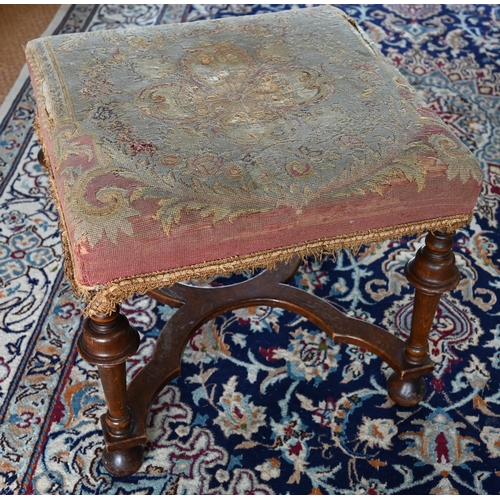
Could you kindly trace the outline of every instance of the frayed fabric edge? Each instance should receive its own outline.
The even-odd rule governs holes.
[[[65,275],[69,280],[73,293],[79,298],[87,301],[85,295],[81,290],[81,286],[77,283],[74,272],[73,259],[70,246],[62,209],[57,193],[55,180],[50,163],[48,152],[44,143],[39,120],[38,113],[36,113],[33,125],[34,130],[40,144],[44,159],[41,163],[49,178],[49,190],[59,216],[58,227],[60,233],[63,250],[64,258],[63,266]]]
[[[84,312],[86,316],[111,314],[122,301],[134,294],[144,294],[155,289],[191,279],[207,279],[212,277],[262,268],[274,269],[278,264],[289,262],[296,254],[303,259],[310,257],[318,259],[346,249],[356,255],[362,245],[379,243],[384,241],[429,231],[452,232],[468,224],[472,218],[472,213],[387,227],[379,229],[311,241],[300,244],[277,248],[265,251],[232,257],[164,271],[115,280],[99,287],[87,287],[75,284],[79,294],[88,304]],[[71,268],[69,276],[74,276]],[[69,246],[64,244],[65,249]]]
[[[70,282],[75,295],[87,303],[84,313],[85,316],[106,315],[113,313],[118,305],[134,294],[145,294],[155,289],[188,280],[202,280],[217,276],[240,273],[246,270],[254,271],[260,268],[274,269],[278,264],[289,262],[296,255],[303,259],[311,257],[320,259],[327,255],[334,255],[343,250],[348,250],[353,254],[357,254],[362,245],[379,243],[389,240],[421,233],[425,231],[433,231],[452,232],[466,225],[471,221],[473,214],[464,214],[409,223],[315,240],[293,245],[197,264],[175,269],[117,279],[105,284],[90,287],[77,282],[74,271],[73,258],[68,235],[55,185],[55,180],[50,167],[48,153],[44,147],[37,118],[34,127],[40,140],[45,160],[45,168],[50,178],[50,190],[60,216],[59,225],[64,255],[64,272]]]

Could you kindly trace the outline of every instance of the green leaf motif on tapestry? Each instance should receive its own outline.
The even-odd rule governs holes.
[[[74,187],[74,196],[67,196],[65,202],[71,207],[74,229],[74,235],[75,241],[82,241],[86,239],[92,248],[106,235],[110,242],[117,244],[119,231],[131,237],[134,233],[132,225],[128,219],[141,213],[130,206],[128,190],[115,186],[103,186],[94,194],[98,203],[88,201],[86,195],[89,185],[94,179],[108,172],[105,166],[98,166],[85,172],[82,176],[76,179]],[[68,189],[67,193],[72,192]]]
[[[467,182],[471,177],[479,183],[483,181],[481,172],[477,167],[476,161],[469,151],[464,145],[453,140],[441,134],[435,134],[428,140],[435,148],[440,158],[446,162],[447,166],[447,177],[449,181],[459,177],[462,183]]]
[[[271,210],[267,208],[258,209],[247,207],[215,206],[207,202],[191,201],[187,201],[177,198],[171,198],[159,201],[160,207],[154,218],[161,221],[162,227],[166,234],[170,234],[173,225],[179,225],[183,212],[193,211],[200,211],[201,216],[205,218],[212,217],[212,225],[226,218],[231,219],[243,215]]]
[[[411,143],[406,146],[401,154],[391,165],[392,168],[397,167],[405,176],[409,182],[416,182],[417,186],[419,192],[425,187],[425,169],[422,163],[422,156],[425,154],[429,154],[433,151],[431,148],[420,143]]]

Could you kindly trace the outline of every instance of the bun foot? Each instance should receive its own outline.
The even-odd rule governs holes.
[[[105,449],[102,454],[102,462],[107,471],[113,475],[119,477],[123,477],[131,475],[139,470],[143,462],[144,451],[143,446],[137,446],[128,449],[110,452]]]
[[[425,380],[421,377],[409,380],[401,380],[398,373],[394,372],[388,379],[387,386],[389,397],[397,404],[404,406],[412,406],[417,404],[424,398],[426,391],[426,385]]]

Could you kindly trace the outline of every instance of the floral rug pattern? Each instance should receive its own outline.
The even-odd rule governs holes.
[[[310,322],[280,309],[261,307],[237,310],[203,326],[184,351],[182,376],[164,389],[151,408],[148,425],[150,439],[142,469],[130,478],[116,479],[107,473],[100,460],[103,442],[98,422],[104,404],[96,369],[77,356],[75,342],[81,327],[81,304],[74,298],[62,272],[62,250],[57,231],[57,214],[48,194],[48,181],[36,158],[39,148],[31,128],[35,106],[28,82],[23,86],[0,125],[0,395],[0,493],[92,494],[169,493],[380,494],[497,494],[500,488],[500,310],[496,294],[500,286],[498,219],[500,194],[500,42],[500,8],[495,6],[385,6],[341,5],[354,18],[479,159],[484,173],[483,190],[471,225],[457,234],[454,250],[463,279],[458,287],[441,301],[430,339],[431,354],[436,365],[424,401],[415,408],[400,408],[387,399],[385,385],[390,369],[372,354],[356,347],[334,344]],[[356,257],[343,252],[335,259],[304,263],[293,284],[328,299],[345,313],[383,326],[404,339],[409,332],[412,292],[402,273],[406,261],[423,242],[422,236],[362,248]],[[154,6],[71,6],[56,32],[64,33],[267,12],[291,6],[240,5]],[[173,310],[146,297],[132,297],[122,308],[143,336],[141,346],[128,365],[132,377],[151,354],[156,337]]]

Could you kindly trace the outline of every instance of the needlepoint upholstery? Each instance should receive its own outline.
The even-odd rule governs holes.
[[[475,204],[482,179],[476,160],[445,124],[429,110],[400,73],[392,67],[352,20],[331,6],[236,18],[49,37],[29,42],[26,53],[37,101],[38,127],[62,220],[62,230],[69,270],[80,293],[90,302],[88,313],[107,313],[131,292],[143,292],[181,280],[272,264],[297,253],[305,256],[426,230],[450,231],[466,223]]]

